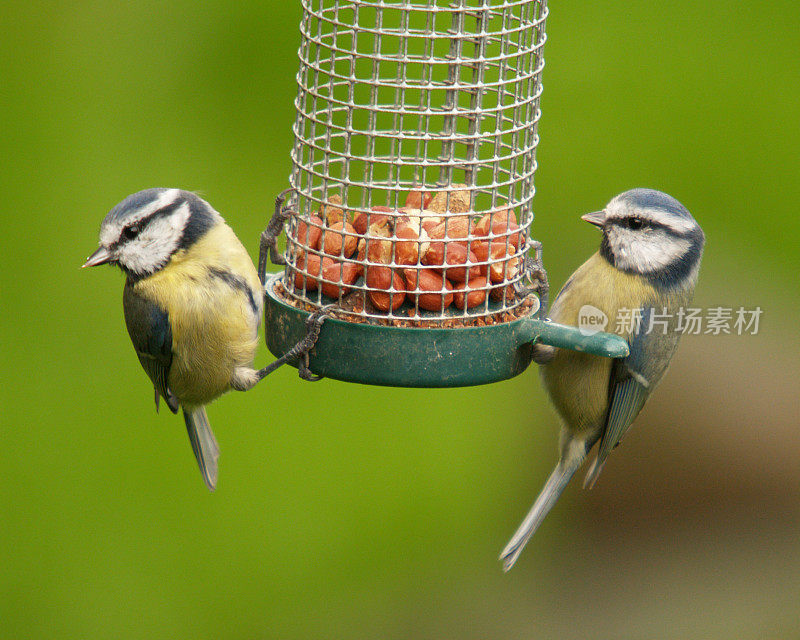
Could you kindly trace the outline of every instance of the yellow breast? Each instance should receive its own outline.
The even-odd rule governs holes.
[[[176,252],[162,270],[134,284],[138,292],[157,303],[167,311],[171,328],[173,358],[168,379],[169,388],[185,406],[206,404],[230,388],[231,375],[236,367],[252,365],[257,345],[257,332],[261,314],[262,300],[260,283],[250,257],[233,232],[225,223],[219,223],[188,249]],[[233,279],[223,274],[231,274],[245,283],[251,290],[256,309],[245,290],[233,285]]]
[[[657,299],[656,291],[644,278],[619,271],[598,254],[595,254],[574,273],[569,282],[554,304],[550,315],[553,321],[578,327],[580,310],[585,305],[590,305],[602,311],[608,319],[605,331],[618,334],[629,340],[631,331],[626,327],[618,327],[619,310],[634,310]],[[605,419],[608,405],[608,391],[612,360],[564,349],[559,349],[553,361],[541,368],[542,380],[557,410],[567,425],[574,431],[590,430],[599,427]]]

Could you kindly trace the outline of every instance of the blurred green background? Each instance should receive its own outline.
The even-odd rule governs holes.
[[[5,638],[800,638],[800,445],[798,300],[800,97],[800,11],[795,0],[745,7],[721,0],[629,3],[552,2],[548,30],[534,235],[544,242],[546,263],[555,288],[598,246],[598,234],[577,218],[626,188],[649,185],[677,196],[703,225],[708,239],[697,306],[763,307],[757,336],[687,336],[662,385],[591,493],[571,486],[510,575],[503,575],[496,557],[527,509],[556,458],[558,423],[540,388],[535,367],[512,381],[471,389],[417,391],[352,386],[329,380],[307,385],[288,367],[248,394],[230,394],[209,409],[222,450],[219,490],[213,496],[203,488],[180,418],[153,412],[152,390],[131,349],[121,312],[122,275],[112,269],[81,271],[78,267],[96,245],[99,221],[123,196],[149,186],[178,186],[198,191],[223,213],[255,257],[259,232],[288,174],[300,9],[297,2],[7,2],[0,14],[0,66],[2,366],[0,473],[0,635]]]

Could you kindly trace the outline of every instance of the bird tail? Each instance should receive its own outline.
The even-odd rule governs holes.
[[[500,555],[504,572],[509,571],[514,565],[525,546],[556,502],[568,484],[572,477],[584,461],[589,451],[597,439],[590,439],[586,441],[573,440],[565,447],[560,461],[550,475],[532,507],[515,533]]]
[[[585,489],[592,489],[603,468],[607,459],[607,455],[602,461],[599,454],[592,464],[587,474],[583,485]]]
[[[209,490],[213,491],[216,487],[218,471],[217,460],[219,456],[219,448],[206,414],[205,408],[201,407],[190,410],[184,408],[183,414],[192,448],[205,482]]]

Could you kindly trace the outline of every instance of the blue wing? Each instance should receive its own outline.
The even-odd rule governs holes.
[[[172,334],[167,312],[152,301],[147,299],[137,292],[129,281],[124,288],[123,303],[126,325],[135,350],[142,366],[153,383],[156,393],[156,409],[158,409],[158,397],[163,397],[172,412],[176,413],[179,407],[178,399],[170,392],[167,381],[172,359]]]
[[[637,331],[630,340],[630,356],[624,359],[615,361],[612,367],[609,389],[609,408],[596,460],[587,474],[584,486],[591,487],[599,475],[605,462],[612,451],[622,439],[643,407],[653,389],[663,375],[676,348],[679,335],[674,331],[663,334],[647,332],[653,308],[644,308],[642,312],[642,318]]]

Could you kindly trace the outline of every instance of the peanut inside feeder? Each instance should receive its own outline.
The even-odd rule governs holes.
[[[290,194],[281,215],[286,217],[285,271],[266,282],[267,343],[277,355],[296,341],[308,313],[335,305],[309,361],[312,372],[351,381],[406,386],[452,386],[488,382],[518,375],[530,362],[530,341],[553,333],[535,316],[540,303],[525,286],[528,250],[538,245],[530,237],[546,14],[546,0],[409,0],[385,1],[303,0]]]
[[[404,198],[404,204],[395,210],[382,204],[365,211],[347,209],[336,194],[309,216],[296,216],[296,224],[289,229],[284,299],[306,309],[334,302],[346,320],[396,326],[424,326],[440,320],[449,326],[470,325],[504,321],[526,300],[515,293],[514,285],[522,279],[522,258],[526,247],[522,229],[513,210],[502,208],[479,215],[470,210],[471,193],[464,185],[454,185],[460,190],[433,192],[409,191]],[[528,300],[526,305],[529,309],[534,301]]]

